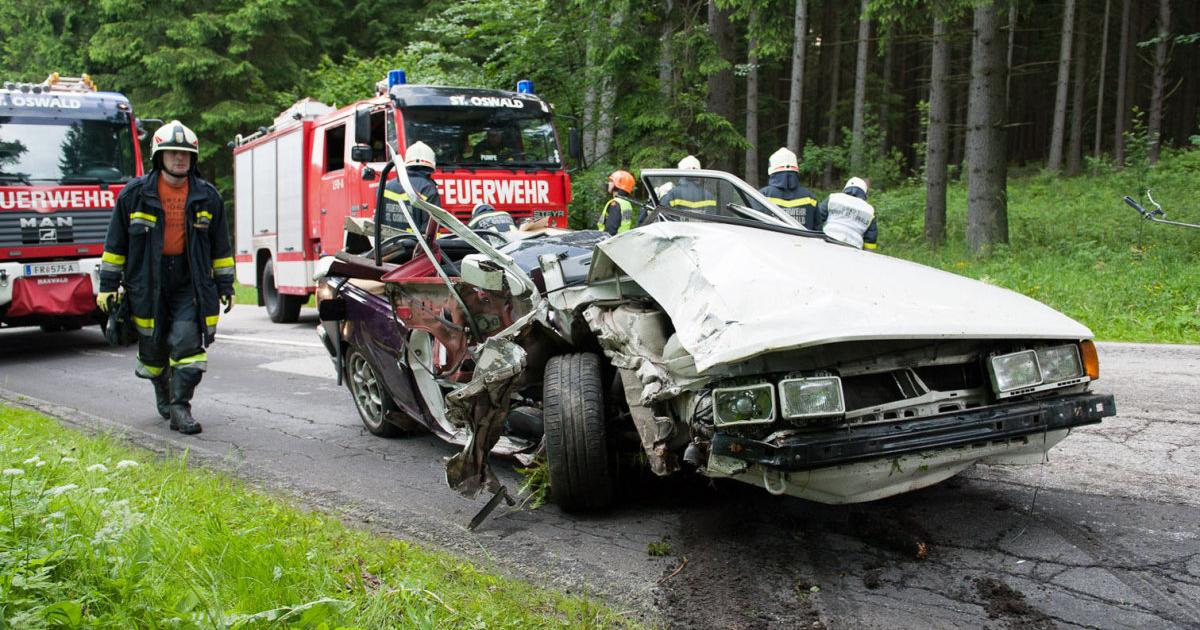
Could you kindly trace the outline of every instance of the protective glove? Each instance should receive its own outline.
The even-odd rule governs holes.
[[[112,292],[98,292],[96,299],[97,306],[102,312],[107,313],[110,309],[112,303],[116,301],[118,293],[114,291]]]
[[[222,295],[219,299],[221,303],[225,306],[223,313],[229,313],[232,309],[235,303],[235,299],[234,295]]]

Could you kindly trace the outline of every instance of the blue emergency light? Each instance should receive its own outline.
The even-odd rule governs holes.
[[[396,69],[394,70],[390,70],[387,75],[387,84],[389,89],[394,86],[406,84],[406,72],[401,69]]]
[[[517,92],[525,94],[534,94],[534,89],[533,82],[529,80],[520,80],[517,84]]]

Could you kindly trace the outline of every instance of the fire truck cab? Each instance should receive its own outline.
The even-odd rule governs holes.
[[[377,96],[336,109],[310,99],[301,100],[277,117],[272,126],[233,141],[236,204],[235,255],[238,282],[258,288],[259,301],[274,322],[293,322],[316,285],[312,278],[316,260],[344,248],[346,217],[373,218],[377,187],[392,146],[402,152],[419,140],[434,149],[438,164],[434,174],[443,206],[467,222],[475,205],[486,202],[517,220],[547,218],[550,225],[566,228],[571,189],[563,155],[553,123],[551,106],[533,93],[530,82],[521,82],[518,92],[406,84],[403,71],[394,71],[376,86]]]
[[[60,77],[56,72],[39,84],[5,82],[0,90],[0,326],[40,325],[46,331],[71,329],[97,322],[94,297],[99,284],[98,271],[108,224],[117,195],[127,181],[143,174],[138,126],[127,97],[117,93],[99,91],[87,75],[78,78]]]

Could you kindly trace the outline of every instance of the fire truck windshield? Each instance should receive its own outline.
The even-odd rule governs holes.
[[[134,139],[129,121],[82,119],[77,120],[43,117],[6,117],[0,117],[0,184],[18,183],[28,185],[106,183],[125,182],[135,176]]]
[[[549,115],[541,112],[500,108],[451,107],[411,107],[403,110],[405,137],[408,145],[420,140],[433,148],[439,166],[488,167],[528,167],[554,169],[562,167],[557,138]]]

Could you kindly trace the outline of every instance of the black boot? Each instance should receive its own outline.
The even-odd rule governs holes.
[[[150,379],[154,389],[157,409],[158,412],[163,419],[170,419],[170,393],[169,372],[165,369],[164,372],[158,376]]]
[[[170,428],[185,434],[199,434],[202,430],[201,425],[192,417],[190,401],[195,389],[202,377],[202,371],[191,369],[174,369],[171,374],[170,385],[171,402],[170,407]]]

